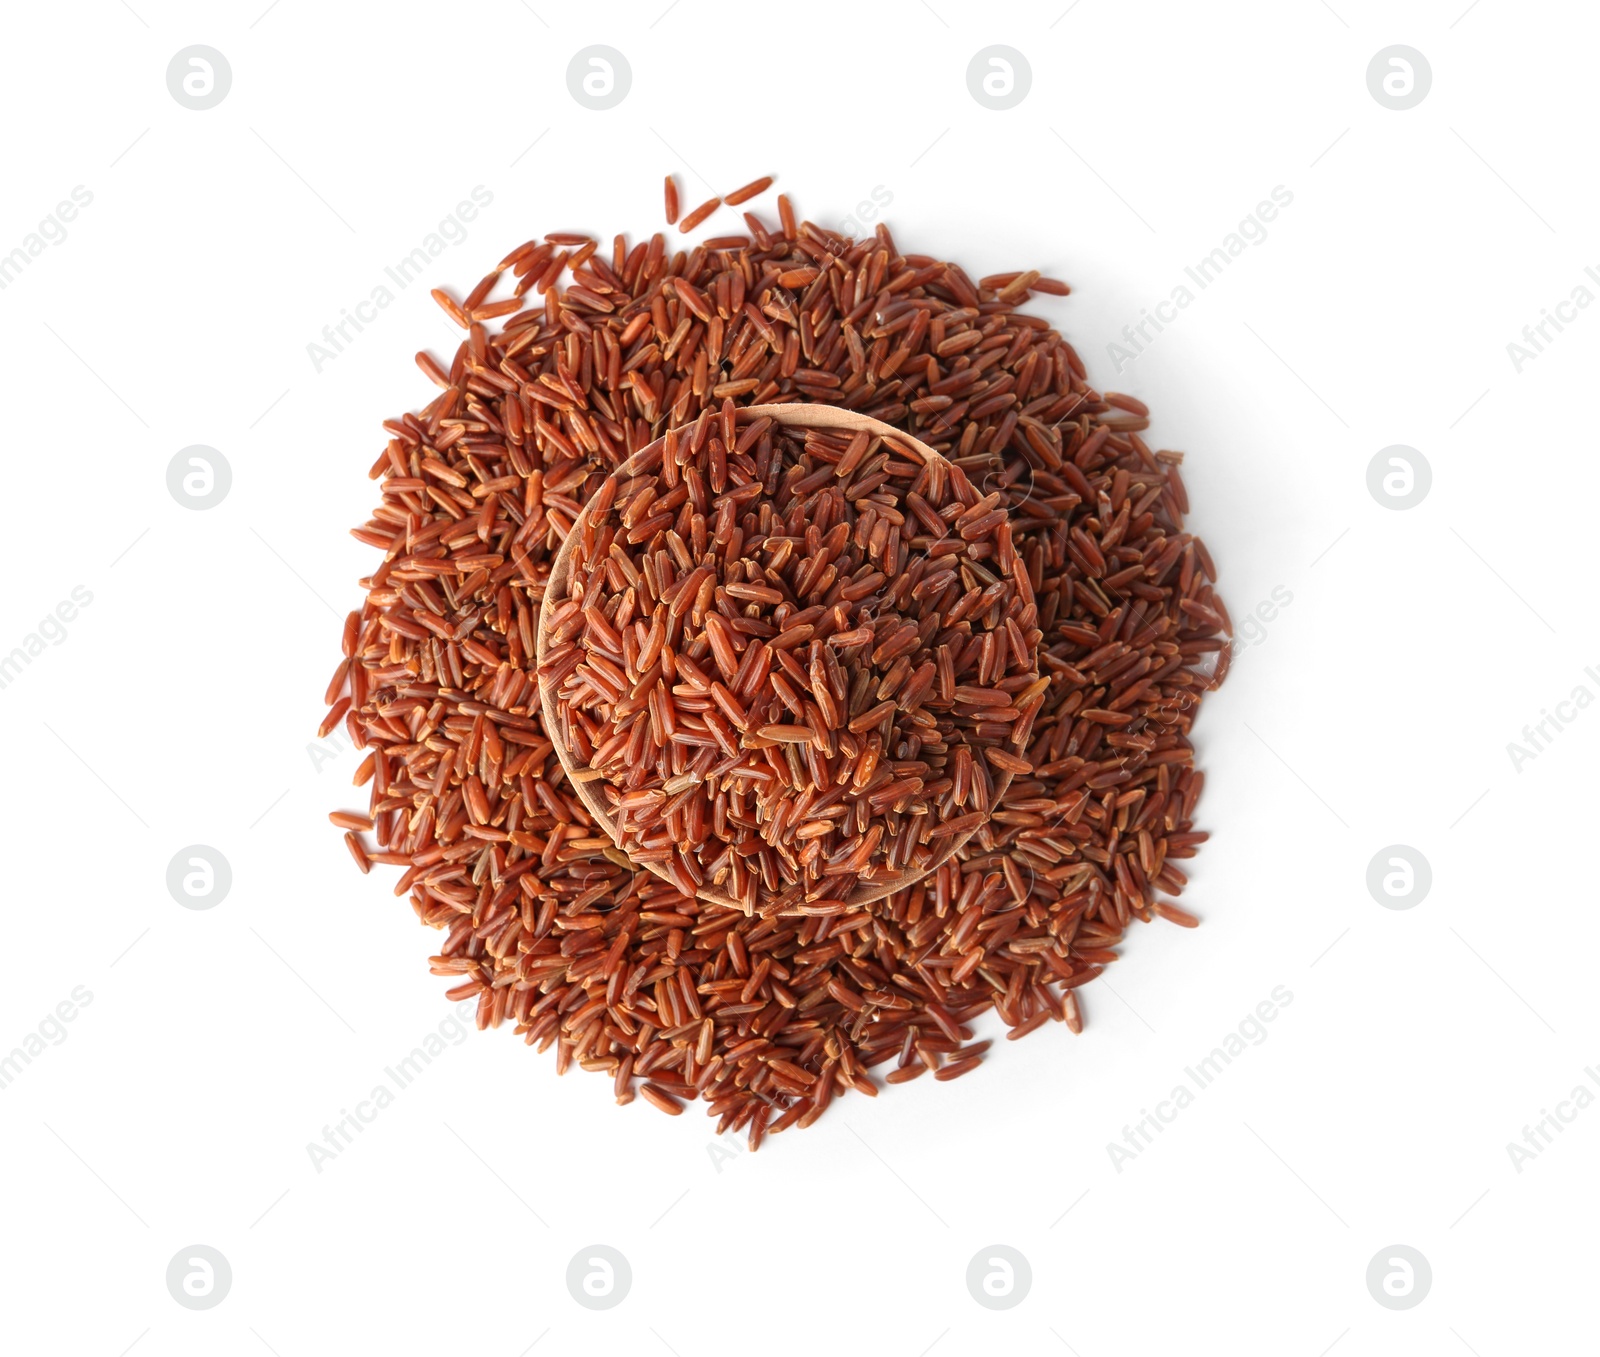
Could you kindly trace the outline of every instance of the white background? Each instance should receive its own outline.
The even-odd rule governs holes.
[[[1524,1354],[1590,1345],[1599,1110],[1586,1109],[1519,1172],[1506,1149],[1600,1064],[1590,835],[1598,712],[1590,707],[1519,772],[1506,746],[1600,667],[1593,622],[1594,384],[1600,313],[1585,312],[1519,373],[1505,347],[1600,266],[1591,139],[1599,23],[1592,6],[1478,0],[1191,3],[732,5],[329,4],[89,0],[8,12],[0,252],[19,246],[78,184],[94,201],[0,293],[7,534],[0,654],[82,585],[94,599],[0,694],[8,855],[0,1055],[82,985],[93,999],[0,1096],[6,1223],[0,1243],[0,1348],[65,1354],[602,1353],[979,1353]],[[1148,400],[1158,445],[1185,449],[1188,490],[1236,620],[1281,588],[1292,594],[1199,720],[1207,844],[1184,900],[1203,928],[1137,927],[1108,977],[1081,992],[1089,1026],[1002,1044],[974,1075],[843,1099],[814,1129],[715,1153],[709,1121],[613,1105],[609,1082],[527,1052],[507,1030],[465,1036],[319,1173],[306,1148],[450,1014],[424,961],[438,942],[390,892],[394,868],[358,876],[326,811],[366,803],[347,783],[357,756],[313,745],[342,618],[374,556],[345,532],[366,517],[381,420],[429,399],[411,354],[455,343],[426,287],[465,291],[513,244],[550,230],[654,231],[669,169],[690,205],[770,171],[810,217],[837,224],[880,188],[901,248],[960,259],[972,275],[1037,265],[1075,288],[1045,310],[1080,347],[1095,382]],[[1117,373],[1105,347],[1281,184],[1294,202],[1135,362]],[[494,196],[466,234],[319,374],[306,349],[479,184]],[[1279,985],[1294,997],[1249,1050],[1120,1171],[1107,1149]],[[627,1255],[633,1290],[609,1312],[580,1309],[564,1283],[569,1258],[596,1242]],[[234,884],[217,909],[179,909],[164,885],[168,860],[195,842],[225,855]],[[615,110],[589,111],[567,93],[567,61],[594,42],[626,54],[633,87]],[[193,1243],[221,1250],[234,1274],[222,1305],[192,1313],[167,1294],[168,1260]],[[1398,842],[1427,857],[1434,885],[1416,909],[1380,909],[1364,883],[1373,854]],[[1033,1290],[1011,1311],[981,1309],[963,1281],[970,1258],[997,1243],[1027,1256]],[[1367,91],[1368,60],[1396,42],[1426,54],[1434,84],[1417,108],[1391,112]],[[1395,1313],[1368,1295],[1368,1260],[1393,1243],[1421,1250],[1434,1274],[1424,1303]],[[164,81],[172,54],[200,42],[227,55],[231,92],[208,112],[180,107]],[[192,512],[167,493],[167,463],[197,442],[225,455],[234,483],[218,508]],[[1386,509],[1366,489],[1368,461],[1397,442],[1426,456],[1434,484],[1418,508]],[[968,95],[967,62],[996,42],[1026,55],[1032,89],[1002,113]]]

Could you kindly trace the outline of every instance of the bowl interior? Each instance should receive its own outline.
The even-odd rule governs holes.
[[[544,674],[551,606],[567,599],[575,552],[590,514],[593,496],[582,509],[554,559],[543,598],[536,640],[536,660],[545,726],[561,764],[586,809],[615,845],[622,849],[622,835],[602,792],[603,774],[581,762],[560,737],[562,725],[555,684],[547,681]],[[786,427],[864,430],[883,439],[898,451],[926,463],[946,460],[938,452],[896,428],[853,411],[822,404],[787,403],[745,407],[736,412],[740,425],[766,418]],[[856,886],[842,897],[852,906],[868,904],[916,883],[948,860],[978,831],[977,827],[946,837],[930,861],[894,875]],[[658,463],[667,435],[662,436],[615,468],[610,479],[627,479]],[[743,910],[742,903],[709,887],[697,891],[697,897],[716,906]],[[1010,786],[1013,774],[995,769],[993,802],[997,804]],[[663,880],[670,878],[659,863],[642,864]]]

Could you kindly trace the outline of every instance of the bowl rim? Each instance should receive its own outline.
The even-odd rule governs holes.
[[[546,734],[568,779],[589,814],[618,851],[627,856],[614,818],[595,788],[605,775],[578,762],[559,734],[562,727],[554,685],[544,676],[550,618],[554,606],[566,600],[575,552],[594,501],[604,487],[605,482],[584,503],[552,561],[541,598],[536,640],[535,670]],[[864,430],[892,444],[897,451],[913,453],[926,464],[938,461],[959,472],[951,460],[905,431],[855,411],[821,403],[789,402],[735,408],[736,423],[747,426],[765,418],[786,427]],[[889,880],[860,884],[839,896],[851,908],[874,903],[929,876],[950,860],[987,821],[949,837],[925,866],[904,870]],[[607,482],[638,475],[658,463],[667,440],[694,430],[696,420],[667,430],[607,473]],[[703,887],[695,895],[704,902],[745,913],[744,902]],[[991,811],[1003,798],[1015,775],[1008,770],[995,769]],[[628,865],[675,885],[659,863],[638,864],[628,857]]]

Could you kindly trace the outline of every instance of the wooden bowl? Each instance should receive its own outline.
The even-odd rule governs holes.
[[[593,497],[582,509],[553,561],[542,603],[536,642],[536,660],[545,728],[567,775],[584,806],[615,845],[624,852],[617,824],[599,789],[604,775],[580,762],[560,737],[562,726],[554,684],[547,683],[543,674],[552,606],[566,600],[571,577],[573,558],[590,513]],[[884,440],[902,455],[927,463],[948,461],[940,454],[899,429],[856,412],[824,404],[788,403],[740,408],[736,416],[741,425],[764,417],[786,427],[865,431]],[[914,884],[951,858],[976,832],[976,828],[946,838],[928,863],[890,876],[862,884],[842,895],[848,904],[859,907]],[[626,480],[659,460],[665,434],[618,466],[608,479]],[[743,903],[709,888],[696,892],[699,899],[726,908],[743,910]],[[998,803],[1012,782],[1011,772],[995,770],[993,805]],[[659,862],[642,864],[663,880],[670,880]]]

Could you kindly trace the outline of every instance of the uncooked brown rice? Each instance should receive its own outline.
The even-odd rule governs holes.
[[[705,220],[716,208],[722,204],[722,199],[715,196],[702,203],[685,216],[679,226],[680,231],[686,234],[693,230]]]
[[[838,1093],[879,1091],[868,1070],[892,1062],[891,1085],[932,1070],[950,1078],[973,1069],[972,1022],[992,1008],[1015,1035],[1054,1019],[1081,1030],[1077,989],[1101,973],[1133,918],[1194,919],[1165,900],[1186,884],[1178,865],[1206,837],[1191,826],[1202,783],[1187,736],[1229,626],[1206,549],[1180,526],[1188,505],[1174,453],[1151,451],[1141,408],[1096,394],[1075,351],[1046,320],[1018,310],[1034,292],[1065,295],[1066,286],[1028,271],[973,281],[958,265],[900,249],[885,226],[854,242],[798,218],[780,194],[777,225],[745,212],[748,234],[672,253],[660,233],[639,244],[556,234],[517,247],[460,302],[435,294],[465,337],[448,364],[417,356],[441,394],[420,411],[385,421],[388,443],[372,468],[382,503],[354,535],[383,554],[345,631],[324,732],[343,722],[362,749],[376,851],[345,830],[356,863],[403,866],[395,891],[444,936],[432,964],[454,999],[477,998],[479,1026],[510,1025],[557,1062],[610,1073],[619,1103],[641,1096],[669,1113],[701,1097],[721,1129],[745,1129],[751,1139],[816,1120]],[[730,399],[738,406],[816,400],[869,414],[926,442],[1000,502],[1037,605],[1044,692],[1020,773],[965,847],[918,883],[844,914],[760,917],[703,903],[635,865],[600,831],[565,777],[543,724],[532,671],[538,615],[552,556],[588,498],[629,455]],[[719,205],[714,198],[682,222],[689,231]]]
[[[604,775],[605,827],[632,863],[657,870],[686,894],[735,903],[747,913],[834,914],[931,869],[985,819],[1014,774],[1032,772],[1021,752],[1050,680],[1038,678],[1036,611],[998,492],[980,496],[961,469],[903,437],[842,429],[785,427],[761,411],[740,412],[728,396],[719,410],[647,447],[605,480],[572,530],[569,579],[542,621],[539,674],[555,695],[555,738]]]

